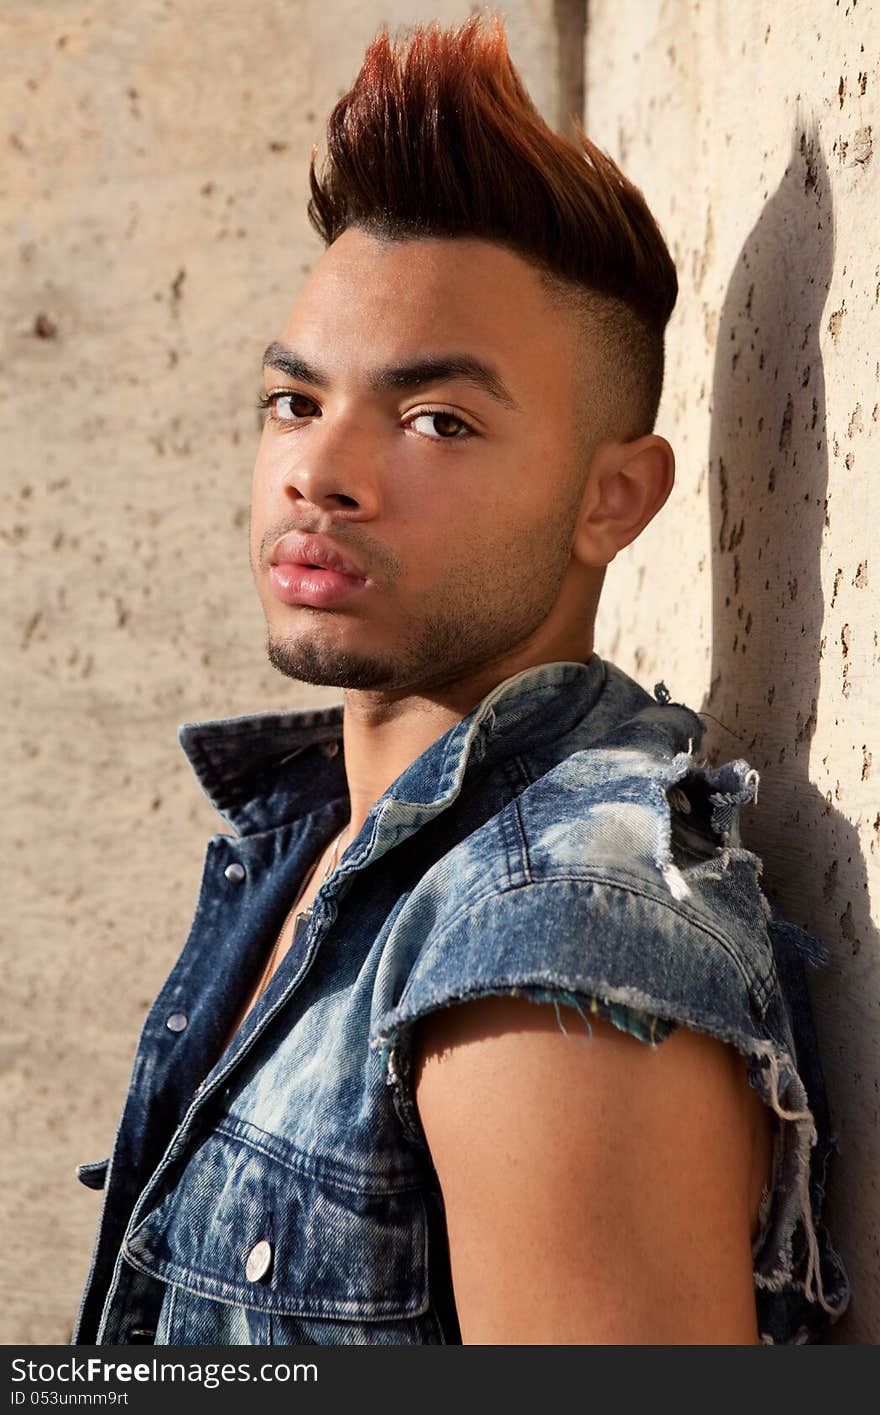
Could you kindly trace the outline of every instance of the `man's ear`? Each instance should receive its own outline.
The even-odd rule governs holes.
[[[663,506],[671,491],[674,481],[675,460],[673,450],[667,439],[655,434],[650,434],[629,442],[605,440],[595,450],[585,481],[582,503],[572,549],[573,556],[583,564],[595,567],[608,565],[620,550],[634,540]]]

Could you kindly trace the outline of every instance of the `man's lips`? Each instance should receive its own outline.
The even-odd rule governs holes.
[[[348,557],[343,555],[326,537],[295,532],[282,537],[274,548],[269,565],[269,578],[276,596],[286,603],[326,607],[344,600],[366,588],[368,580]]]
[[[338,549],[328,537],[318,534],[307,534],[300,532],[291,532],[284,536],[276,543],[270,561],[270,566],[297,565],[327,570],[363,581],[367,578],[357,564]]]

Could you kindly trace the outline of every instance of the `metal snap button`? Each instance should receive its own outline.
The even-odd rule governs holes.
[[[224,873],[225,877],[232,883],[239,883],[244,880],[246,873],[244,866],[238,862],[232,862],[226,866]]]
[[[257,1242],[248,1253],[245,1266],[247,1280],[252,1283],[261,1280],[268,1272],[271,1266],[273,1253],[271,1243],[264,1239]]]
[[[339,750],[339,745],[338,741],[330,741],[322,744],[321,750],[325,757],[331,758],[336,756]]]
[[[166,1021],[166,1025],[167,1029],[174,1033],[182,1032],[188,1026],[188,1018],[186,1014],[182,1012],[175,1012],[170,1014]]]

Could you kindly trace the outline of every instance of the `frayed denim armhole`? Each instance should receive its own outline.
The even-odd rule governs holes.
[[[756,1063],[749,1076],[758,1093],[780,1120],[774,1151],[772,1190],[763,1195],[759,1230],[753,1245],[753,1266],[762,1344],[808,1343],[819,1340],[828,1323],[838,1320],[849,1304],[851,1294],[847,1273],[823,1220],[828,1161],[837,1147],[831,1124],[804,966],[827,967],[830,957],[823,942],[784,919],[778,909],[762,895],[780,986],[793,1033],[796,1059],[771,1042],[755,1043]]]
[[[673,758],[659,780],[669,809],[661,814],[655,861],[674,900],[686,899],[701,879],[718,878],[737,860],[754,869],[756,887],[779,982],[778,991],[794,1038],[794,1057],[777,1040],[747,1037],[750,1082],[777,1118],[771,1189],[763,1188],[758,1232],[751,1248],[761,1344],[800,1344],[817,1340],[829,1321],[836,1321],[850,1303],[850,1289],[845,1269],[822,1220],[828,1159],[835,1148],[804,966],[825,967],[831,959],[825,943],[787,921],[762,891],[762,859],[742,845],[739,823],[740,807],[758,800],[759,773],[741,758],[712,768],[695,761],[692,744]]]
[[[592,995],[585,997],[558,988],[514,987],[502,989],[482,989],[469,997],[450,999],[444,1006],[458,1005],[490,996],[520,997],[534,1004],[548,1004],[553,1007],[560,1032],[567,1037],[573,1035],[560,1013],[560,1006],[571,1008],[583,1021],[587,1039],[592,1036],[590,1016],[604,1018],[620,1030],[655,1049],[679,1027],[679,1023],[631,1006]],[[414,1091],[412,1063],[412,1042],[413,1028],[410,1024],[397,1027],[373,1039],[370,1046],[378,1053],[380,1066],[391,1095],[392,1104],[407,1138],[425,1151],[430,1150],[420,1119]]]

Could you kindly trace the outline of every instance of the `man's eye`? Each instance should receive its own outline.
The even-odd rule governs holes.
[[[281,422],[291,422],[313,415],[317,407],[313,400],[300,393],[277,391],[260,397],[258,404],[260,408],[268,410],[270,419]]]
[[[472,429],[463,419],[448,412],[440,411],[425,411],[410,419],[407,425],[414,428],[422,435],[434,440],[454,440],[472,435]],[[427,428],[419,428],[417,424],[427,424]]]

